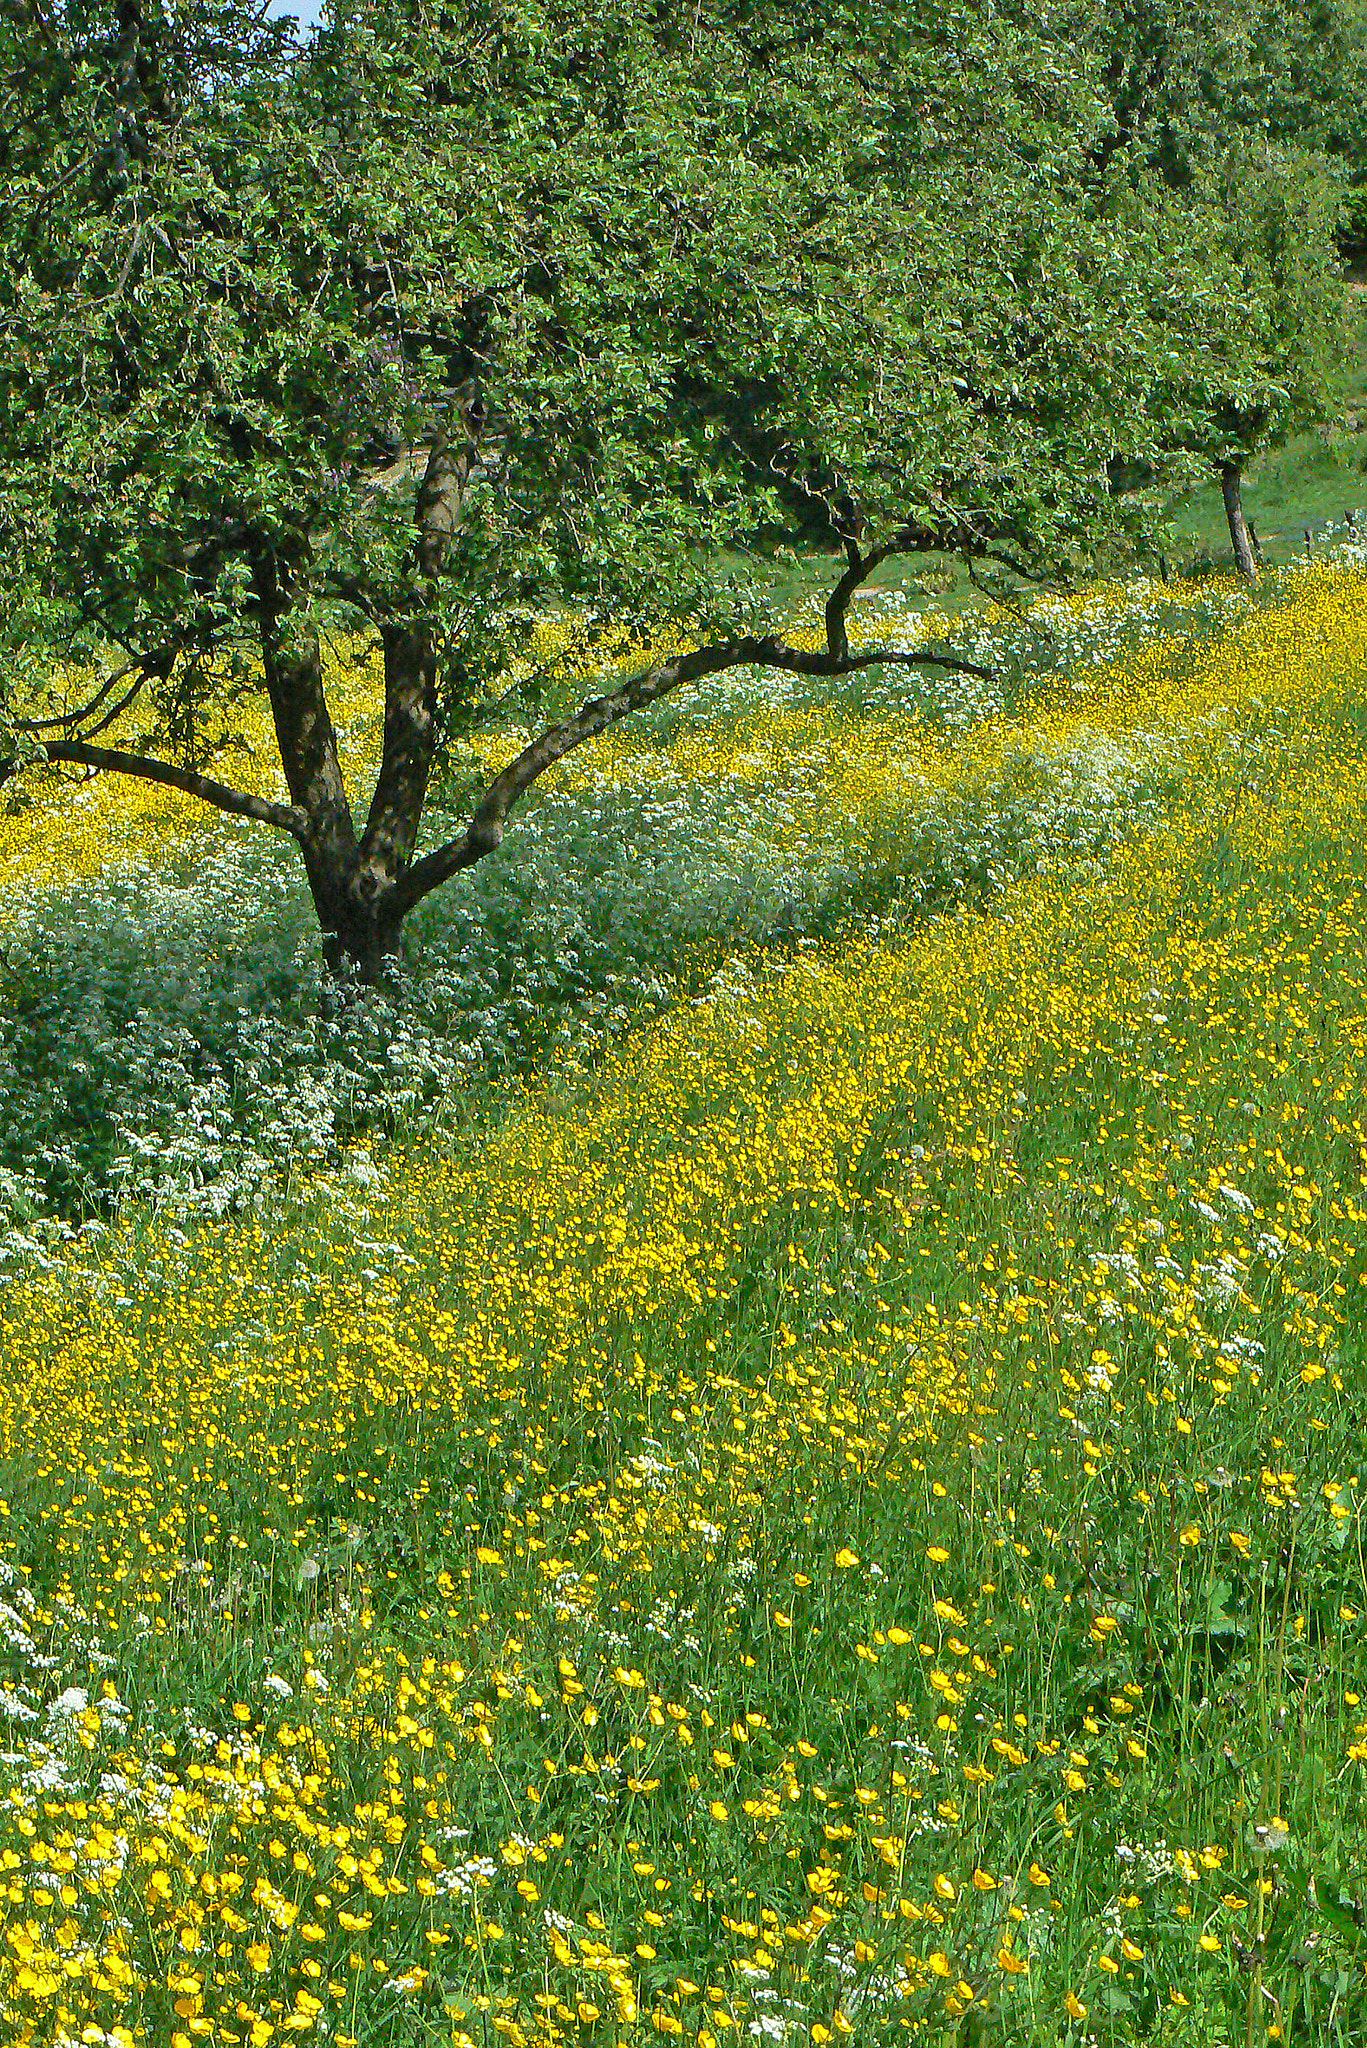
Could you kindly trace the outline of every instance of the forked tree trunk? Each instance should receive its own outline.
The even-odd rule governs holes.
[[[341,900],[329,924],[329,959],[335,971],[349,971],[363,982],[373,982],[398,954],[402,919],[415,900],[403,887],[412,861],[434,761],[437,733],[438,642],[420,601],[412,614],[386,619],[381,626],[384,665],[385,705],[382,759],[364,830],[340,865]],[[453,439],[444,428],[435,433],[417,496],[414,566],[428,588],[440,572],[449,542],[457,524],[475,452],[472,439]],[[464,411],[464,423],[472,429],[483,415],[477,401]]]
[[[274,561],[262,558],[255,573],[267,691],[308,882],[323,933],[325,957],[334,974],[372,984],[398,952],[403,909],[396,894],[415,843],[433,757],[436,661],[432,635],[421,627],[385,629],[386,711],[383,760],[364,833],[358,838],[346,790],[334,726],[327,706],[318,634],[305,608],[295,602]]]
[[[345,879],[344,907],[336,927],[335,971],[347,969],[363,982],[374,982],[399,952],[401,925],[407,906],[398,893],[411,863],[431,775],[436,739],[437,646],[434,634],[425,622],[386,624],[382,630],[385,680],[385,715],[382,760],[364,830]]]
[[[1252,581],[1257,574],[1253,547],[1242,506],[1241,489],[1242,464],[1232,460],[1221,463],[1220,475],[1223,501],[1237,570],[1241,577]]]
[[[190,767],[93,742],[136,695],[147,672],[166,673],[176,646],[134,660],[135,679],[122,698],[111,697],[130,671],[115,670],[84,705],[67,714],[18,722],[49,761],[130,775],[195,796],[230,814],[268,824],[299,843],[331,968],[346,981],[375,982],[398,952],[403,919],[427,895],[498,849],[511,810],[542,775],[577,747],[683,685],[745,665],[809,676],[838,677],[886,663],[924,663],[984,678],[992,673],[978,664],[929,646],[851,650],[845,623],[850,600],[883,561],[921,542],[921,528],[906,528],[866,553],[852,534],[845,539],[848,565],[826,605],[826,647],[797,647],[778,634],[744,635],[667,656],[542,730],[492,779],[458,834],[418,859],[413,856],[435,755],[439,642],[425,591],[408,588],[384,618],[385,712],[383,755],[364,831],[357,835],[325,693],[321,651],[309,600],[307,539],[299,534],[264,538],[249,559],[266,686],[290,802],[231,787]],[[430,587],[458,514],[471,451],[456,455],[444,435],[433,448],[420,496],[415,565]]]
[[[509,811],[547,770],[593,736],[686,683],[744,665],[760,665],[799,674],[835,676],[887,661],[924,661],[984,678],[988,670],[942,651],[850,650],[846,626],[848,602],[874,569],[897,550],[895,540],[865,554],[851,536],[847,544],[848,566],[826,605],[826,647],[797,649],[778,635],[744,636],[672,655],[582,704],[577,712],[546,728],[494,777],[458,835],[416,861],[413,856],[435,752],[438,650],[434,627],[419,614],[387,620],[381,629],[385,664],[385,724],[383,757],[366,826],[358,844],[345,803],[332,729],[321,694],[321,668],[315,656],[295,667],[293,685],[317,706],[308,720],[276,718],[284,752],[286,727],[313,735],[328,766],[309,783],[300,768],[290,774],[291,790],[313,787],[312,801],[296,800],[300,838],[333,969],[372,982],[397,953],[402,920],[425,896],[499,848]],[[440,554],[444,510],[463,486],[464,468],[442,447],[434,448],[418,507],[427,511],[420,533],[424,569]],[[329,828],[321,835],[311,828],[320,804]]]
[[[385,705],[382,760],[364,828],[358,835],[345,788],[337,742],[326,700],[318,635],[307,605],[307,564],[296,581],[295,565],[264,550],[253,566],[266,683],[308,881],[324,935],[325,956],[334,973],[373,983],[398,953],[402,920],[417,899],[408,880],[436,747],[438,642],[420,590],[410,591],[408,605],[380,625],[384,661]],[[413,565],[427,590],[439,573],[460,510],[474,455],[473,441],[453,440],[444,429],[435,435],[417,497]],[[474,424],[474,410],[466,407],[466,423]]]

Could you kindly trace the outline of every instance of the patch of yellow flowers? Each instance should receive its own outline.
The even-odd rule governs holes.
[[[615,1051],[591,1080],[522,1092],[476,1146],[390,1155],[375,1186],[190,1232],[137,1215],[51,1269],[16,1272],[0,1301],[1,1631],[74,1684],[45,1698],[8,1693],[10,1798],[0,1811],[0,2027],[15,2044],[425,2040],[720,2042],[794,2025],[810,2040],[882,2040],[1011,1996],[1075,1928],[1062,2011],[1080,2023],[1103,1980],[1152,1981],[1176,2004],[1250,1932],[1264,1878],[1245,1826],[1278,1811],[1219,1809],[1227,1840],[1189,1842],[1150,1777],[1157,1672],[1135,1609],[1140,1592],[1089,1545],[1108,1513],[1181,1613],[1210,1615],[1215,1560],[1228,1588],[1291,1527],[1327,1554],[1360,1516],[1360,1475],[1314,1467],[1353,1406],[1342,1351],[1366,1311],[1367,901],[1305,850],[1367,829],[1364,748],[1320,717],[1328,677],[1359,693],[1367,657],[1367,584],[1320,570],[1189,657],[1157,642],[1029,709],[1041,745],[1093,729],[1177,732],[1190,801],[1096,877],[1047,874],[1011,892],[999,917],[933,924],[907,944],[819,954],[676,1012]],[[820,710],[754,714],[675,742],[681,772],[711,775],[805,749],[830,803],[945,768],[918,728],[850,727]],[[1346,1601],[1319,1629],[1341,1771],[1365,1762],[1360,1613]],[[1085,1844],[1150,1812],[1165,1846],[1108,1872],[1102,1898],[1069,1890]],[[212,1671],[193,1712],[134,1692],[157,1668]],[[581,774],[633,774],[639,743],[623,729]],[[1281,740],[1230,762],[1229,740],[1275,719]],[[142,815],[145,847],[182,828],[175,805]],[[1310,1637],[1289,1593],[1275,1653]],[[1066,1709],[1052,1663],[1064,1639],[1076,1661]]]
[[[664,766],[683,779],[727,780],[739,791],[776,781],[800,785],[809,804],[867,827],[915,797],[999,772],[1002,759],[1025,744],[1049,754],[1084,738],[1160,732],[1168,722],[1236,712],[1244,691],[1230,697],[1231,674],[1222,672],[1209,699],[1173,664],[1171,638],[1154,635],[1123,663],[1101,663],[1033,693],[1023,713],[976,722],[968,746],[920,720],[830,703],[785,707],[781,698],[699,726],[689,719],[663,754],[657,737],[638,722],[626,721],[552,771],[548,786],[570,788],[653,780]],[[188,795],[132,778],[35,767],[10,789],[10,808],[0,815],[0,903],[24,887],[67,887],[111,867],[157,866],[178,850],[211,858],[215,834],[246,829]],[[377,647],[358,637],[328,635],[324,642],[325,683],[353,805],[362,812],[377,770],[382,732],[383,668]],[[264,686],[233,693],[206,770],[251,794],[286,799]],[[674,650],[673,639],[583,652],[568,619],[544,622],[534,635],[527,663],[545,668],[560,688],[623,675]],[[506,724],[464,734],[452,744],[449,771],[454,784],[477,787],[493,778],[532,736],[528,729]],[[893,604],[851,621],[851,645],[913,645],[939,638],[952,623],[932,611],[918,615]],[[1087,622],[1123,600],[1105,594],[1049,600],[1046,609],[1055,626]],[[100,738],[102,744],[140,749],[141,708],[136,703]],[[56,679],[54,701],[78,701],[89,692],[89,674],[75,669]],[[1179,611],[1210,600],[1203,588],[1172,585],[1164,590],[1165,605]],[[817,626],[803,620],[789,634],[796,645],[818,645]]]

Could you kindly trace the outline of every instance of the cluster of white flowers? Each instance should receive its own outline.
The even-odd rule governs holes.
[[[992,773],[940,788],[909,768],[875,821],[838,815],[820,799],[827,754],[777,748],[772,763],[739,752],[725,774],[688,774],[672,759],[669,741],[769,707],[830,709],[833,690],[850,692],[852,711],[960,731],[1011,714],[1030,675],[1066,670],[1086,695],[1089,671],[1157,632],[1209,632],[1251,601],[1222,587],[1198,599],[1143,580],[1089,599],[1038,601],[1019,619],[981,612],[939,622],[959,653],[993,670],[988,677],[875,667],[840,685],[736,671],[642,715],[643,748],[536,793],[498,854],[422,905],[412,920],[411,969],[347,1002],[330,992],[294,847],[226,819],[160,865],[117,862],[97,878],[15,890],[4,910],[5,974],[0,986],[0,1259],[38,1259],[69,1223],[124,1195],[212,1215],[261,1201],[268,1187],[331,1174],[351,1202],[362,1202],[375,1171],[367,1137],[428,1127],[472,1084],[558,1057],[583,1058],[635,1018],[697,987],[705,958],[763,948],[797,949],[843,930],[853,916],[874,934],[940,910],[986,901],[1016,878],[1062,861],[1093,861],[1158,815],[1183,739],[1169,732],[1115,736],[1072,724],[1066,743],[1021,739]],[[860,631],[891,644],[934,629],[890,593],[864,605]]]

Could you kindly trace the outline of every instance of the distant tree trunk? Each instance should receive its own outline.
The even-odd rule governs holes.
[[[1254,552],[1242,506],[1241,491],[1242,464],[1232,460],[1227,460],[1221,464],[1220,472],[1222,495],[1237,569],[1241,577],[1251,581],[1256,575]]]

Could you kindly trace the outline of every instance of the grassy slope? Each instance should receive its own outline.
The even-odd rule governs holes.
[[[1088,870],[1062,867],[1017,885],[995,916],[949,918],[899,946],[834,949],[663,1019],[583,1079],[525,1093],[477,1147],[394,1155],[369,1191],[190,1230],[134,1215],[101,1247],[12,1283],[0,1314],[8,1377],[0,1422],[14,1795],[0,1816],[11,1911],[0,1988],[7,2038],[47,2043],[96,2023],[152,2045],[312,2036],[371,2044],[770,2039],[1230,2042],[1361,2038],[1367,1576],[1361,1553],[1367,935],[1364,585],[1327,577],[1147,675],[1195,710],[1167,823]]]

